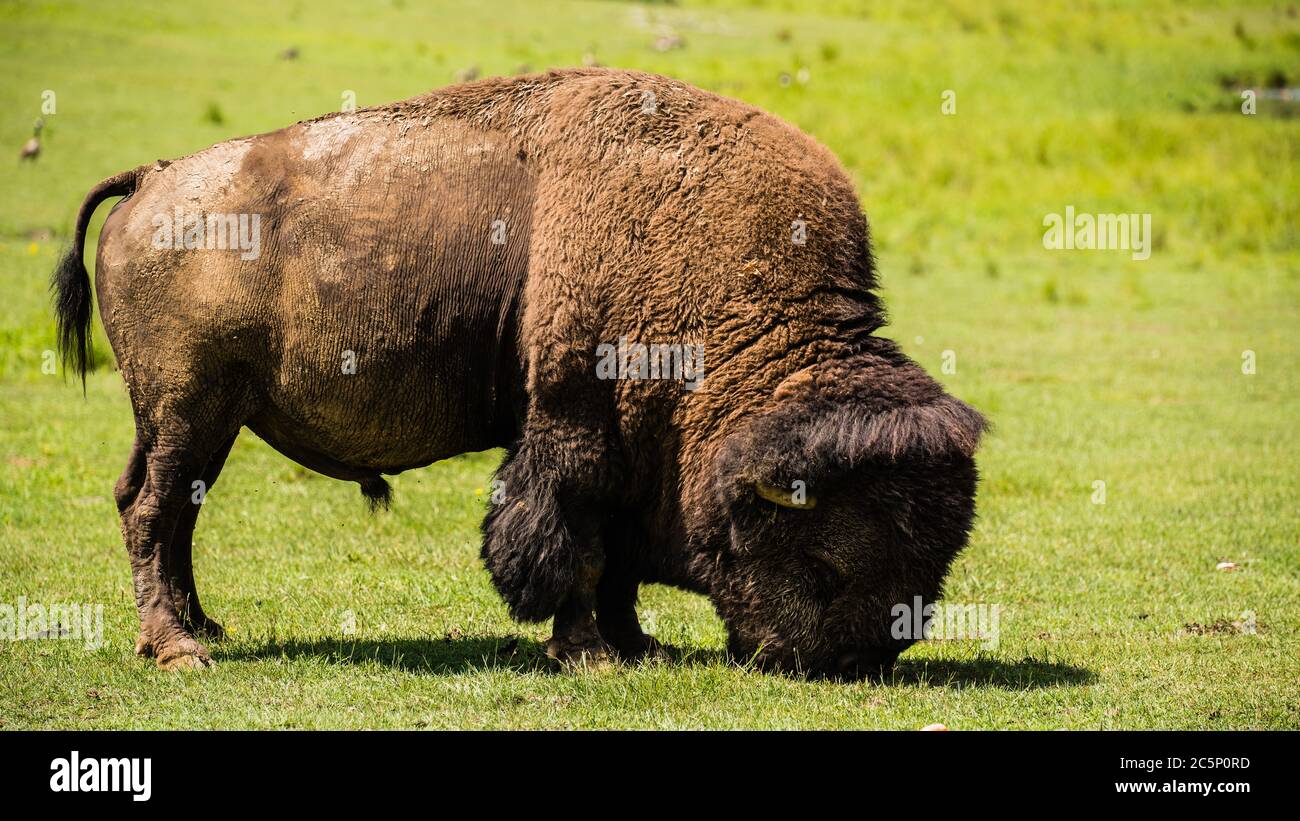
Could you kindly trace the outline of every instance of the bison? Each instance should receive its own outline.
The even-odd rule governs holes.
[[[96,273],[99,311],[133,406],[136,439],[115,491],[141,625],[136,650],[164,667],[205,667],[213,662],[198,638],[223,632],[199,602],[191,563],[195,481],[211,488],[241,428],[312,471],[357,483],[372,503],[387,503],[383,477],[470,451],[504,447],[493,503],[483,522],[482,559],[514,618],[554,622],[547,654],[564,661],[636,658],[660,650],[638,624],[638,585],[658,582],[708,595],[727,627],[731,655],[763,667],[830,676],[879,674],[915,639],[890,630],[894,605],[935,598],[972,525],[977,477],[973,456],[986,422],[877,333],[884,323],[866,222],[853,186],[829,150],[794,128],[753,107],[660,76],[592,68],[485,80],[374,108],[336,113],[120,173],[93,188],[79,208],[73,244],[52,277],[63,361],[85,380],[93,294],[82,256],[87,224],[99,202],[120,195],[99,236]]]

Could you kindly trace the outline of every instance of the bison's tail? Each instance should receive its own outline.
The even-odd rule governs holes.
[[[90,332],[93,298],[89,276],[83,260],[86,229],[92,215],[98,205],[106,199],[118,196],[128,196],[135,191],[145,166],[118,174],[102,181],[89,192],[78,211],[73,241],[52,274],[51,280],[57,324],[58,345],[64,367],[72,366],[80,377],[85,389],[86,374],[91,358],[91,339]]]

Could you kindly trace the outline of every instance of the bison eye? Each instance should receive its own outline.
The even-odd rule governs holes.
[[[842,576],[842,572],[828,551],[821,547],[813,547],[806,550],[807,555],[816,561],[833,575],[837,579]]]

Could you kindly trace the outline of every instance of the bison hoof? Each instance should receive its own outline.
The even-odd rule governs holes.
[[[635,635],[617,638],[610,641],[620,660],[627,662],[655,660],[668,661],[671,657],[668,646],[663,644],[651,636],[643,633],[639,633]]]
[[[614,659],[611,649],[602,642],[579,643],[553,637],[546,644],[547,656],[559,662],[564,666],[579,669],[602,669],[610,667]]]
[[[210,654],[202,644],[187,636],[159,644],[142,634],[137,640],[135,649],[137,654],[155,658],[158,667],[162,669],[175,670],[203,669],[215,666]]]
[[[216,666],[208,655],[188,654],[182,654],[166,659],[159,658],[156,663],[159,668],[167,670],[200,670]]]

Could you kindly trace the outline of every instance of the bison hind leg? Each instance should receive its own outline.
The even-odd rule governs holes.
[[[363,495],[367,500],[372,513],[380,509],[388,510],[391,504],[392,490],[388,482],[378,475],[359,480],[360,489]]]

